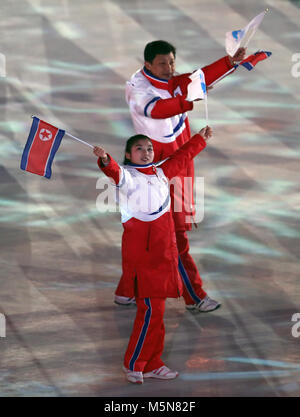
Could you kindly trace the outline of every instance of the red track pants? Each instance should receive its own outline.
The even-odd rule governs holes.
[[[202,289],[202,280],[195,263],[193,259],[189,253],[189,241],[185,230],[176,230],[176,234],[177,246],[179,254],[179,270],[182,280],[184,284],[183,289],[183,296],[186,304],[194,304],[200,302],[206,296],[206,292]]]
[[[124,366],[128,369],[134,371],[149,372],[164,365],[161,357],[164,347],[165,329],[163,319],[165,308],[165,298],[136,298],[137,310],[136,316],[132,332],[125,355],[124,362]]]

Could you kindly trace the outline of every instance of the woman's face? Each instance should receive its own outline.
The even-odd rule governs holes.
[[[129,159],[132,164],[145,165],[152,163],[154,158],[154,154],[153,147],[150,141],[146,139],[139,139],[132,147],[130,153],[126,152],[126,158]]]

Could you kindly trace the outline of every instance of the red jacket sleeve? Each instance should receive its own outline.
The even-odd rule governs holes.
[[[108,156],[110,159],[109,164],[105,166],[102,162],[101,158],[98,159],[98,165],[99,167],[105,175],[113,179],[116,185],[118,185],[120,180],[121,172],[120,166],[118,164],[109,154]]]
[[[176,97],[167,99],[159,99],[155,104],[151,113],[151,118],[156,119],[163,119],[171,117],[180,114],[184,113],[189,110],[193,110],[193,102],[186,101],[184,96],[178,95]]]
[[[200,134],[196,134],[187,142],[172,155],[171,155],[169,159],[159,166],[163,171],[167,178],[171,179],[177,175],[188,163],[191,160],[206,147],[206,142]]]
[[[170,93],[173,94],[177,87],[180,87],[182,95],[178,94],[176,97],[167,99],[158,99],[155,104],[151,112],[151,118],[156,119],[165,119],[188,111],[193,110],[193,102],[185,100],[187,93],[187,87],[190,81],[189,77],[190,73],[189,73],[174,77],[169,81],[170,87]],[[228,71],[234,67],[231,65],[229,57],[225,56],[211,64],[202,68],[205,76],[206,85],[208,86],[223,75]]]
[[[164,148],[166,144],[159,142],[153,139],[151,139],[152,144],[154,153],[154,162],[158,162],[163,160],[164,158]]]
[[[206,85],[208,86],[223,75],[228,71],[233,68],[233,65],[231,65],[230,60],[228,56],[226,56],[222,58],[209,65],[202,68],[201,68],[203,72],[204,72]]]

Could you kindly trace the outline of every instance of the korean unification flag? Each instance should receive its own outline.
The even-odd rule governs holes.
[[[247,47],[251,39],[255,33],[257,29],[261,23],[266,13],[266,10],[252,19],[245,28],[239,30],[235,30],[231,32],[227,32],[225,42],[226,51],[230,56],[234,56],[239,47]]]
[[[49,179],[52,173],[51,166],[55,155],[60,145],[62,139],[65,133],[66,132],[36,117],[33,118],[32,126],[22,155],[21,164],[21,169],[39,175],[43,176]]]
[[[206,88],[205,77],[203,71],[199,69],[195,71],[188,77],[192,80],[191,81],[187,87],[187,95],[186,100],[189,101],[193,101],[197,99],[204,99],[206,95]]]

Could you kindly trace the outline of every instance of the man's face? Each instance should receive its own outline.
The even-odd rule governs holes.
[[[167,80],[171,79],[173,77],[175,70],[175,59],[174,55],[171,51],[169,54],[162,54],[156,55],[152,62],[152,63],[146,61],[145,66],[155,77]]]
[[[149,140],[145,139],[141,139],[133,145],[131,149],[131,152],[125,154],[127,159],[128,159],[134,164],[142,165],[146,165],[152,163],[154,158],[154,153],[152,144]]]

